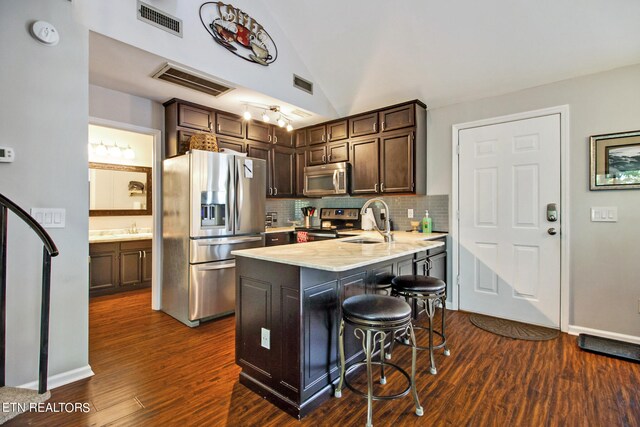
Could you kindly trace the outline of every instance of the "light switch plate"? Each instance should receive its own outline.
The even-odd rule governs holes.
[[[413,218],[414,216],[414,211],[413,209],[409,209],[408,208],[407,213],[408,218]]]
[[[617,207],[591,207],[591,222],[617,222],[618,216]]]
[[[45,228],[64,228],[66,220],[66,209],[62,208],[30,208],[30,215],[41,225]]]

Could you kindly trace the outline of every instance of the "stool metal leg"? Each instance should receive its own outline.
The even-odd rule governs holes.
[[[338,398],[342,397],[341,392],[343,386],[345,373],[345,364],[344,341],[344,335],[345,323],[343,319],[341,322],[339,336],[339,342],[340,364],[340,378],[339,383],[337,387],[334,392],[334,396]]]
[[[380,384],[386,384],[386,378],[384,370],[385,363],[385,349],[386,333],[382,332],[377,332],[374,336],[374,347],[373,351],[375,351],[375,343],[376,341],[380,342],[380,365],[381,373]],[[380,338],[377,340],[378,334],[380,334]]]
[[[447,345],[445,330],[445,323],[446,301],[446,295],[444,295],[441,299],[441,310],[442,308],[441,317],[442,322],[441,327],[441,331],[444,347],[444,355],[446,356],[450,356],[450,351]]]
[[[372,365],[371,366],[372,350],[372,341],[371,330],[366,330],[366,345],[365,349],[366,355],[367,382],[367,401],[368,405],[367,412],[367,420],[366,427],[372,427],[372,412],[373,390]]]
[[[437,370],[435,366],[433,351],[433,319],[435,310],[435,306],[436,300],[434,299],[427,299],[425,302],[426,313],[428,317],[429,321],[429,341],[430,363],[430,373],[434,375],[437,374]]]
[[[408,327],[410,333],[410,337],[412,345],[412,363],[411,382],[412,392],[416,409],[415,413],[418,416],[423,416],[424,412],[421,406],[418,398],[415,378],[416,370],[417,348],[416,349],[417,344],[414,331],[411,322]]]

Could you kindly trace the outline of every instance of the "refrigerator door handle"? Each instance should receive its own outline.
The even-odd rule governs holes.
[[[226,211],[228,212],[225,212],[227,219],[227,230],[229,231],[233,231],[233,228],[232,217],[230,214],[231,207],[233,202],[231,193],[232,193],[228,187],[227,196],[227,206]],[[228,169],[228,178],[227,182],[230,183],[232,178],[232,171],[230,166]]]
[[[206,239],[198,240],[198,246],[207,246],[224,245],[231,244],[244,243],[258,241],[262,240],[261,236],[257,237],[248,237],[233,239],[227,239],[216,241]]]
[[[236,197],[235,215],[236,227],[236,234],[241,230],[241,223],[239,211],[240,208],[243,204],[243,190],[241,180],[241,168],[237,166],[236,171],[236,179],[235,186],[237,194]]]
[[[200,271],[221,270],[219,269],[235,268],[236,264],[235,265],[235,261],[234,261],[230,263],[211,265],[202,265],[197,266],[197,270]]]

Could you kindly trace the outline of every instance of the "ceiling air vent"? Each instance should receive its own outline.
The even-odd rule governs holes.
[[[137,5],[138,9],[137,14],[138,19],[168,32],[177,36],[182,37],[182,20],[176,18],[160,10],[138,0]]]
[[[222,95],[234,89],[233,88],[216,81],[209,76],[195,72],[191,70],[170,63],[166,63],[159,71],[155,73],[152,77],[173,83],[217,97]]]
[[[293,86],[308,93],[313,94],[313,83],[294,74],[293,77]]]

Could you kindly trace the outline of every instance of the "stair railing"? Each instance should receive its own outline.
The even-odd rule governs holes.
[[[8,211],[10,210],[33,230],[43,243],[42,287],[40,327],[39,372],[38,393],[42,394],[47,391],[48,360],[49,328],[50,298],[51,264],[51,258],[56,256],[60,253],[53,241],[45,229],[30,215],[24,210],[0,193],[0,388],[5,386],[6,333],[6,286],[7,264],[7,241]]]

